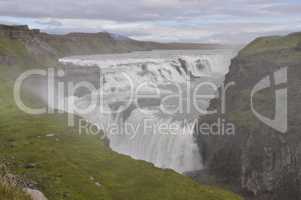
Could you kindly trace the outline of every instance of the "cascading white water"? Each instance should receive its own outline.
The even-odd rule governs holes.
[[[101,128],[105,130],[110,141],[110,146],[114,151],[131,156],[136,159],[148,161],[161,168],[168,168],[176,170],[178,172],[185,172],[199,170],[202,168],[202,164],[197,145],[194,141],[193,132],[194,119],[200,114],[197,109],[186,109],[190,104],[191,88],[185,87],[189,84],[194,85],[203,81],[210,81],[216,83],[219,78],[227,72],[227,68],[230,63],[230,59],[234,56],[233,51],[213,51],[209,52],[199,51],[155,51],[151,52],[137,52],[126,54],[85,56],[64,58],[60,60],[63,63],[71,63],[84,66],[95,65],[99,66],[103,74],[103,84],[98,92],[95,92],[89,97],[102,99],[98,109],[83,116]],[[184,105],[184,110],[171,113],[162,111],[162,105],[169,108],[179,104],[179,98]],[[182,91],[177,100],[170,98],[166,101],[162,101],[170,95],[179,94],[179,89]],[[205,110],[208,105],[208,100],[206,101],[198,101],[198,104]],[[75,100],[78,105],[86,103],[86,97]]]

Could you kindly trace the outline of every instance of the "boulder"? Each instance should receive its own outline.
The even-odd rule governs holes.
[[[37,190],[32,189],[28,188],[25,188],[24,191],[26,193],[33,199],[31,200],[48,200],[43,193]]]

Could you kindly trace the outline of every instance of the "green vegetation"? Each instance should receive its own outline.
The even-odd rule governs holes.
[[[301,33],[296,33],[285,36],[275,36],[263,37],[256,39],[239,52],[240,56],[246,56],[258,54],[264,52],[278,51],[279,53],[279,50],[288,49],[298,47],[295,45],[300,45],[301,43]]]
[[[13,57],[16,59],[21,59],[28,55],[24,44],[20,41],[18,40],[14,40],[3,37],[1,38],[0,39],[0,56],[5,55],[3,56],[8,55]]]
[[[0,195],[1,199],[6,200],[30,200],[32,199],[28,196],[22,191],[18,188],[4,184],[0,183]]]

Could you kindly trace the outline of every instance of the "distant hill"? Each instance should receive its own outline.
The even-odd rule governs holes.
[[[56,35],[44,33],[37,29],[31,29],[27,26],[14,26],[0,25],[0,36],[5,37],[8,39],[17,39],[23,41],[27,45],[34,45],[38,48],[39,47],[57,56],[64,56],[82,54],[91,54],[114,53],[120,53],[132,51],[145,51],[157,49],[212,49],[225,47],[223,45],[217,44],[176,43],[160,43],[134,40],[124,36],[105,32],[93,33],[71,33],[64,35]]]

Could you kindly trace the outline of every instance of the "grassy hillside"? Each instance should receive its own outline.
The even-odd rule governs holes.
[[[294,33],[286,36],[275,36],[261,37],[255,40],[249,44],[243,49],[239,52],[240,56],[248,56],[257,54],[261,53],[274,52],[281,50],[296,48],[300,47],[301,43],[301,33]]]
[[[26,54],[26,50],[23,44],[20,42],[16,40],[12,40],[8,38],[4,37],[1,37],[0,40],[0,55],[9,55],[13,56],[22,57]]]

